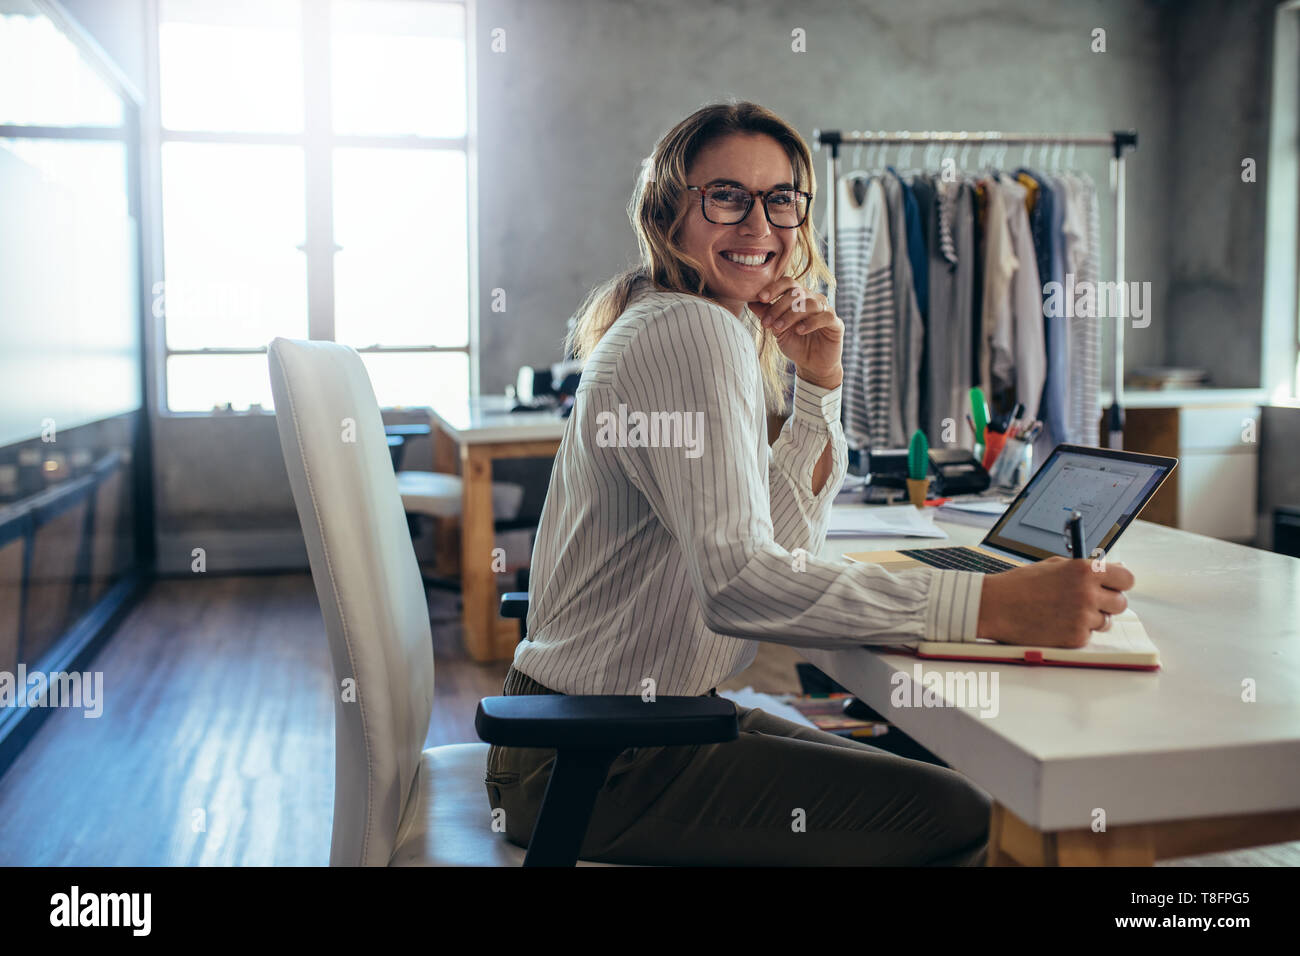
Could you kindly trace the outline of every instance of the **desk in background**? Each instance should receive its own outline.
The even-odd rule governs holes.
[[[806,658],[994,797],[989,862],[1040,865],[1101,864],[1148,865],[1156,860],[1300,839],[1300,560],[1141,521],[1135,521],[1111,557],[1128,565],[1138,579],[1129,601],[1160,651],[1163,667],[1155,673],[922,661],[925,672],[995,670],[999,675],[999,714],[981,719],[978,707],[891,708],[892,676],[902,671],[910,682],[916,657],[856,648],[839,651],[801,650]],[[832,538],[821,553],[831,559],[853,551],[977,544],[984,530],[945,523],[951,540]],[[1092,832],[1095,807],[1106,811],[1106,833]],[[1255,681],[1256,703],[1243,702],[1243,679]]]
[[[499,459],[555,456],[567,421],[550,411],[510,413],[513,402],[503,396],[493,395],[438,402],[431,407],[434,470],[454,474],[458,463],[463,485],[460,525],[459,570],[462,587],[462,620],[466,648],[472,660],[486,661],[512,658],[519,637],[518,622],[499,617],[496,577],[491,567],[494,544],[492,501],[492,461]],[[439,532],[440,564],[445,568],[447,547],[453,539],[445,529]]]

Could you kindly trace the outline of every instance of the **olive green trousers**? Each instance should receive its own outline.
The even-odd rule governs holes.
[[[905,866],[984,865],[992,797],[954,770],[894,755],[871,746],[788,721],[755,708],[737,707],[740,736],[727,743],[672,747],[630,748],[616,756],[596,801],[580,855],[583,860],[642,865],[900,865]],[[521,847],[528,844],[554,762],[554,749],[495,747],[489,749],[485,780],[491,808],[504,810],[506,837]],[[554,693],[511,667],[503,689],[505,695]]]

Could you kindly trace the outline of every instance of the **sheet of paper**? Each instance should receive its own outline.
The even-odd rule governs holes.
[[[739,690],[719,690],[718,695],[733,701],[736,705],[748,708],[758,708],[771,715],[784,718],[795,723],[815,728],[816,724],[795,708],[768,694],[756,692],[751,685]]]
[[[943,504],[941,508],[978,514],[999,515],[1006,511],[1008,506],[1005,502],[991,501],[954,501]]]
[[[1078,650],[1097,653],[1149,653],[1157,650],[1135,612],[1130,608],[1112,618],[1110,631],[1093,631],[1087,644]]]
[[[902,505],[873,508],[832,509],[827,536],[880,537],[917,537],[943,539],[948,537],[947,532],[936,526],[930,518],[911,505]]]

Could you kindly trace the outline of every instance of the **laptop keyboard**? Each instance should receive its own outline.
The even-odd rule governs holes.
[[[967,547],[948,547],[944,548],[914,549],[903,552],[909,557],[931,566],[944,569],[988,573],[995,573],[1015,569],[1016,565],[991,557]]]

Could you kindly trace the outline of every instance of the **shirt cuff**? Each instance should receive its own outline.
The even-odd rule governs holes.
[[[824,430],[832,423],[840,421],[841,409],[842,385],[829,388],[819,387],[796,376],[793,403],[793,416],[799,420]]]
[[[935,569],[932,575],[925,616],[926,634],[924,640],[939,642],[975,642],[984,574],[980,573]]]

